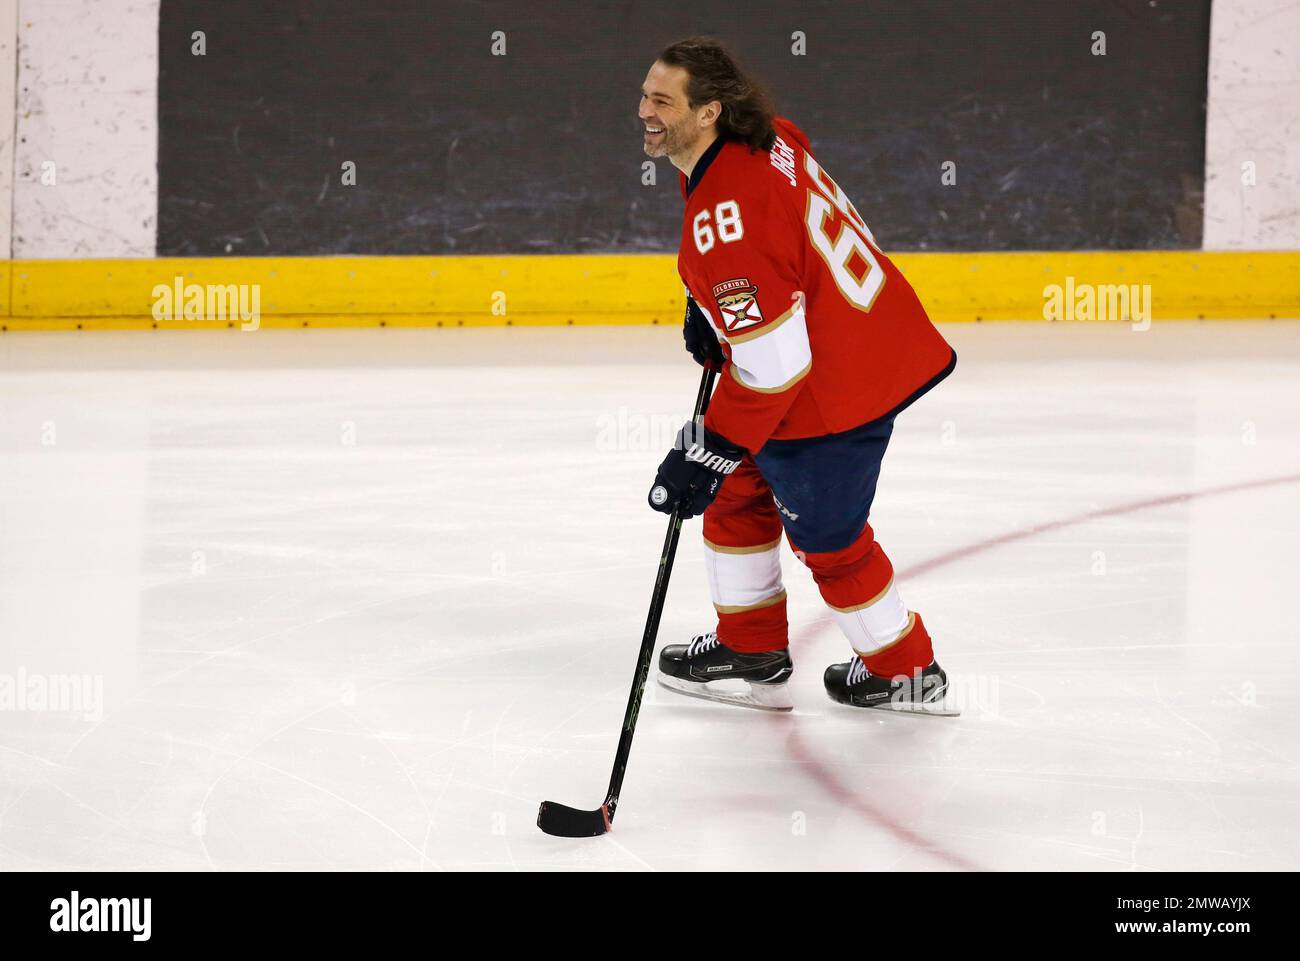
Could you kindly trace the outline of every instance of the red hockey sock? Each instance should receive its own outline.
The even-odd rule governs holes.
[[[746,653],[758,653],[788,648],[787,595],[782,591],[770,605],[739,612],[718,612],[717,634],[721,643],[734,651]]]
[[[934,659],[931,639],[919,614],[911,612],[909,628],[894,642],[881,650],[861,658],[872,675],[890,678],[899,675],[911,675],[916,671],[927,667]]]

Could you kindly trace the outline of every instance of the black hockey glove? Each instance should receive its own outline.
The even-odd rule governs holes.
[[[648,497],[649,505],[657,511],[670,514],[680,503],[683,518],[689,518],[703,513],[716,496],[727,476],[735,470],[747,452],[699,424],[688,422],[681,430],[673,447],[660,466]]]
[[[698,364],[706,368],[721,371],[725,358],[716,334],[702,310],[698,307],[692,297],[687,297],[683,332],[686,348]]]

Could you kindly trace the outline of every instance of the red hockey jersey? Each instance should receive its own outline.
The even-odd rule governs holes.
[[[698,163],[690,181],[680,177],[686,204],[677,268],[688,291],[712,323],[728,358],[705,419],[707,427],[754,453],[770,439],[807,438],[842,432],[900,410],[948,374],[955,364],[955,354],[932,324],[911,286],[878,247],[859,212],[812,156],[807,138],[788,120],[777,118],[777,139],[771,151],[752,151],[738,141],[714,144]]]

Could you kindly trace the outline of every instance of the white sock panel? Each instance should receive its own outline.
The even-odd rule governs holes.
[[[779,539],[771,544],[750,548],[728,548],[705,541],[705,564],[713,602],[721,613],[732,613],[765,605],[784,593],[780,569]]]
[[[910,622],[909,614],[892,579],[886,590],[866,604],[848,609],[832,608],[835,620],[857,654],[870,655],[892,644],[908,629]]]

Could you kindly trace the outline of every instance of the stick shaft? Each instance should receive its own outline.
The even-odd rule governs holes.
[[[605,803],[608,819],[612,821],[617,806],[645,687],[648,677],[683,520],[680,505],[671,514],[653,590],[632,686],[629,697]],[[702,375],[693,413],[693,422],[697,422],[705,413],[714,384],[715,372],[706,368]]]

